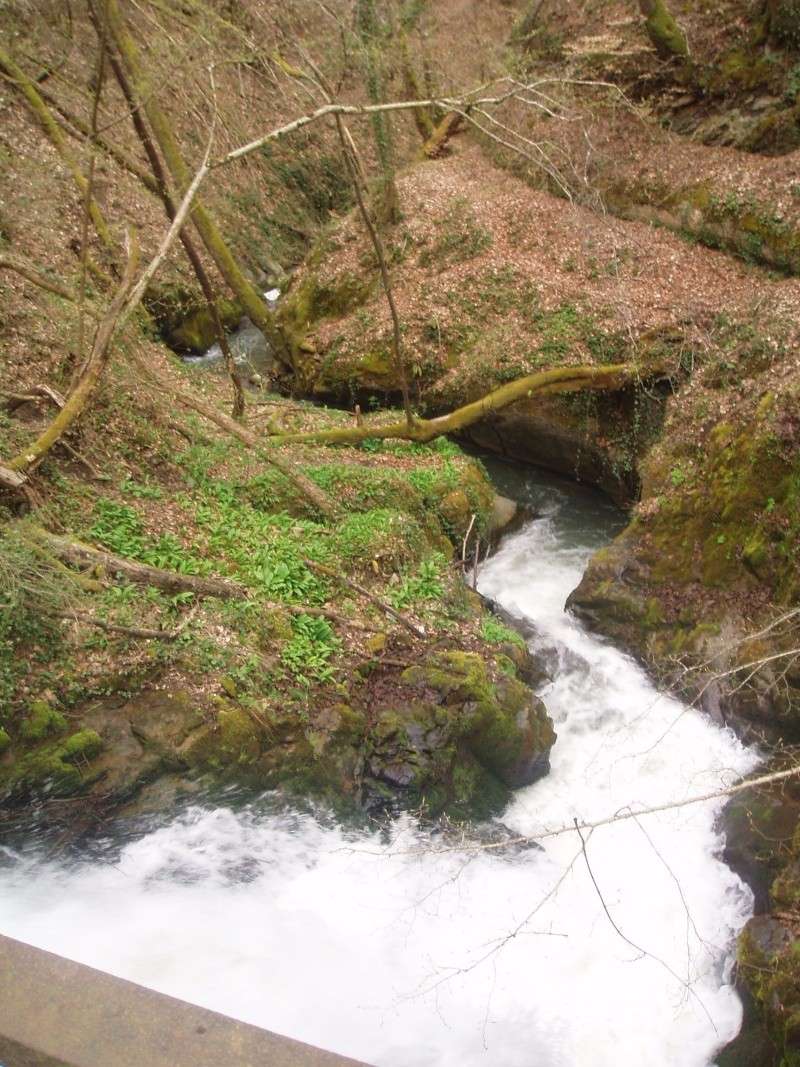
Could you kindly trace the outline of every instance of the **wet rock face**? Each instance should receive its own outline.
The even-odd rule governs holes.
[[[521,401],[470,428],[465,436],[472,444],[515,461],[532,464],[601,489],[620,505],[628,505],[638,497],[639,486],[634,443],[633,452],[613,440],[620,427],[631,421],[631,442],[634,437],[632,415],[625,397],[604,398],[590,415],[576,410],[558,399],[538,398],[534,401]]]
[[[409,699],[396,698],[376,711],[376,723],[369,740],[364,783],[365,798],[371,807],[393,802],[412,807],[423,806],[433,815],[445,810],[459,818],[484,817],[494,814],[507,802],[510,790],[533,782],[549,770],[549,752],[556,738],[544,706],[512,672],[492,677],[485,662],[474,653],[450,652],[437,654],[426,663],[406,669],[400,679]]]
[[[405,669],[383,671],[357,702],[317,706],[306,719],[291,711],[262,711],[255,718],[232,697],[215,696],[202,702],[184,691],[146,691],[129,700],[102,700],[81,712],[82,730],[70,735],[67,723],[38,714],[34,725],[39,732],[23,754],[15,744],[0,766],[0,785],[6,794],[21,798],[80,793],[109,807],[136,813],[139,797],[158,796],[158,782],[170,782],[171,795],[194,789],[201,783],[231,783],[245,789],[279,788],[291,795],[322,797],[343,813],[420,809],[432,817],[446,812],[456,819],[483,819],[498,813],[507,803],[512,789],[531,783],[547,772],[555,733],[544,706],[519,677],[530,667],[526,649],[509,643],[487,658],[473,652],[438,652]]]

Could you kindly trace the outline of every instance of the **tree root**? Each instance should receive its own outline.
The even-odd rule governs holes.
[[[109,632],[144,640],[159,640],[169,642],[175,641],[180,635],[181,630],[169,631],[147,628],[130,627],[106,621],[81,612],[73,611],[62,614],[62,618],[70,619],[105,630]]]

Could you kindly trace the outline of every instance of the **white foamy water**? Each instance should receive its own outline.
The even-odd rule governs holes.
[[[722,842],[713,829],[720,803],[712,801],[614,824],[584,835],[595,888],[575,830],[547,839],[543,850],[443,851],[446,841],[401,818],[388,835],[349,832],[308,815],[279,813],[264,802],[241,810],[198,806],[109,854],[112,859],[66,865],[8,852],[0,876],[0,928],[4,933],[225,1013],[385,1067],[705,1067],[740,1026],[740,1004],[728,980],[734,938],[752,906],[749,892],[717,858]],[[482,571],[481,590],[537,625],[536,644],[549,652],[555,680],[542,691],[559,733],[549,776],[518,793],[502,820],[525,835],[706,793],[751,770],[755,760],[728,731],[656,692],[634,662],[585,631],[561,609],[599,538],[592,525],[603,520],[603,506],[576,502],[557,488],[537,491],[547,514],[507,541]]]

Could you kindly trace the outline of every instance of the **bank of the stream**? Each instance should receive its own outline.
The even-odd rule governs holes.
[[[585,855],[571,819],[596,820],[632,804],[645,807],[697,795],[733,781],[756,762],[730,732],[654,689],[639,666],[563,613],[564,599],[580,578],[588,556],[620,528],[620,513],[590,491],[527,473],[524,492],[504,481],[535,514],[480,570],[480,589],[526,626],[534,656],[549,674],[538,685],[559,730],[549,776],[517,792],[497,822],[455,830],[428,828],[409,816],[390,821],[384,831],[348,830],[322,812],[297,813],[269,796],[246,805],[202,797],[171,819],[158,812],[144,823],[121,820],[72,859],[51,859],[35,845],[5,850],[0,886],[5,904],[2,931],[235,1015],[387,1067],[466,1064],[629,1067],[645,1062],[666,1067],[706,1067],[739,1026],[740,1007],[730,979],[735,936],[750,910],[752,896],[720,859],[719,803],[700,804],[586,832]],[[561,825],[566,832],[530,848],[502,842],[513,835],[537,836]]]

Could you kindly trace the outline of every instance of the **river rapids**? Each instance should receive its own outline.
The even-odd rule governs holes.
[[[82,861],[44,859],[38,849],[0,849],[0,929],[3,933],[229,1015],[385,1067],[706,1067],[740,1026],[741,1008],[730,977],[735,937],[751,912],[751,893],[719,859],[723,842],[715,824],[722,801],[708,801],[632,818],[576,834],[573,819],[590,821],[700,796],[737,781],[757,760],[729,731],[656,690],[637,664],[564,613],[563,606],[593,551],[607,540],[619,520],[602,499],[530,473],[524,490],[539,515],[506,541],[481,570],[479,588],[536,630],[530,643],[542,654],[553,679],[540,691],[558,731],[550,775],[518,792],[500,820],[512,835],[536,836],[561,827],[538,847],[469,848],[455,837],[420,827],[408,816],[376,832],[343,828],[327,815],[287,810],[268,797],[249,805],[200,802],[125,839],[99,842]]]

